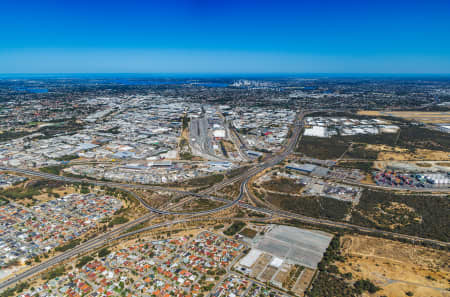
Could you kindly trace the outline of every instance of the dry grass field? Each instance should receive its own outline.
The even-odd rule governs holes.
[[[386,296],[390,297],[405,296],[408,291],[414,294],[411,296],[434,297],[445,297],[450,296],[449,286],[450,276],[450,253],[446,251],[442,251],[389,240],[366,236],[351,236],[347,235],[341,238],[341,250],[342,254],[346,259],[345,263],[335,262],[341,273],[352,273],[354,279],[368,279],[378,286],[383,289],[369,296]]]
[[[381,112],[380,111],[368,110],[360,110],[356,113],[359,115],[374,116],[380,116],[381,114]]]
[[[55,199],[55,194],[59,195],[61,197],[68,195],[68,194],[79,193],[79,191],[75,189],[72,185],[64,185],[62,186],[57,188],[53,188],[50,192],[42,192],[38,195],[33,196],[33,200],[25,198],[25,199],[18,200],[17,203],[27,206],[28,205],[32,205],[41,203],[49,201]]]
[[[375,111],[362,110],[358,111],[358,115],[377,116],[389,116],[402,118],[407,120],[416,121],[433,124],[446,123],[450,123],[450,112],[429,112],[407,111]]]
[[[220,207],[226,204],[217,201],[213,201],[205,198],[197,198],[193,197],[195,198],[189,202],[184,204],[180,206],[175,209],[177,211],[185,211],[189,212],[204,211]],[[189,198],[191,197],[186,197]]]
[[[314,276],[315,272],[315,270],[309,268],[305,268],[296,284],[292,290],[294,292],[299,296],[304,296],[304,292],[306,291]]]
[[[415,152],[402,148],[385,145],[368,144],[365,148],[369,150],[378,151],[377,160],[394,161],[406,161],[411,160],[424,161],[428,160],[435,161],[450,161],[450,157],[449,152],[435,150],[423,149],[416,149]]]
[[[227,152],[232,152],[236,151],[236,149],[235,145],[231,142],[226,140],[222,140],[222,142]]]

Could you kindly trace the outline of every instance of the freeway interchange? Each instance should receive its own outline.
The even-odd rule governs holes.
[[[120,239],[141,232],[192,220],[201,220],[199,217],[216,213],[235,206],[274,217],[298,220],[305,223],[330,227],[347,229],[414,241],[431,243],[449,248],[450,243],[429,239],[359,226],[347,223],[309,217],[281,210],[259,206],[248,188],[248,183],[251,178],[261,172],[282,162],[286,157],[292,153],[300,137],[303,126],[303,117],[310,112],[303,112],[298,114],[292,130],[292,134],[287,143],[285,148],[281,153],[273,155],[261,163],[256,164],[241,174],[223,181],[197,193],[159,186],[128,184],[93,180],[62,176],[18,168],[0,167],[1,171],[9,171],[42,178],[73,183],[87,183],[100,186],[105,186],[118,188],[129,193],[141,203],[149,212],[137,219],[121,225],[94,238],[88,240],[75,247],[10,278],[0,284],[0,290],[10,286],[46,269],[74,257],[98,248],[113,240]],[[195,212],[172,211],[186,202],[182,201],[159,209],[151,206],[131,189],[145,189],[170,191],[181,196],[190,196],[196,198],[204,198],[224,203],[224,205],[214,209]],[[177,215],[188,216],[188,218],[161,223],[130,232],[126,230],[162,215]],[[237,182],[241,182],[239,196],[233,201],[212,195],[215,191]],[[246,194],[255,205],[243,203],[242,199]]]

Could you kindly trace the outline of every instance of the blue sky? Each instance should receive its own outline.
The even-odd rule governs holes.
[[[0,73],[89,73],[93,72],[194,73],[303,73],[307,72],[354,73],[450,73],[450,0],[409,1],[393,0],[326,1],[322,0],[299,1],[253,1],[151,0],[104,1],[100,0],[56,1],[44,0],[38,1],[0,0]]]

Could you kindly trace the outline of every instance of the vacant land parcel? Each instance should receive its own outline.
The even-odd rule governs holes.
[[[446,251],[435,250],[427,248],[389,240],[365,236],[345,236],[341,238],[341,254],[347,259],[343,262],[335,262],[341,273],[351,273],[354,279],[368,279],[382,289],[375,296],[406,296],[407,291],[414,294],[410,296],[426,296],[433,297],[449,296],[448,287],[448,279],[450,276],[450,269],[448,265],[450,258],[450,254]]]
[[[313,231],[282,225],[269,225],[265,233],[257,236],[252,240],[251,245],[252,249],[239,263],[236,267],[237,270],[258,280],[263,283],[270,283],[279,288],[289,291],[295,292],[296,295],[302,296],[311,281],[317,266],[322,259],[323,255],[331,240],[332,235],[323,232]]]
[[[358,113],[359,115],[378,116],[384,116],[397,117],[413,121],[417,121],[425,123],[448,123],[450,120],[450,112],[430,112],[408,111],[391,111],[387,112],[383,111],[359,111]]]

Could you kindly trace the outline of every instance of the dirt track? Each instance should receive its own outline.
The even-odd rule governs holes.
[[[373,296],[405,296],[406,292],[410,291],[416,296],[433,297],[450,296],[450,291],[448,291],[450,278],[450,253],[445,251],[441,251],[379,238],[364,236],[344,236],[342,239],[342,253],[347,259],[345,263],[336,263],[342,273],[352,272],[353,279],[358,279],[367,278],[382,289]]]

